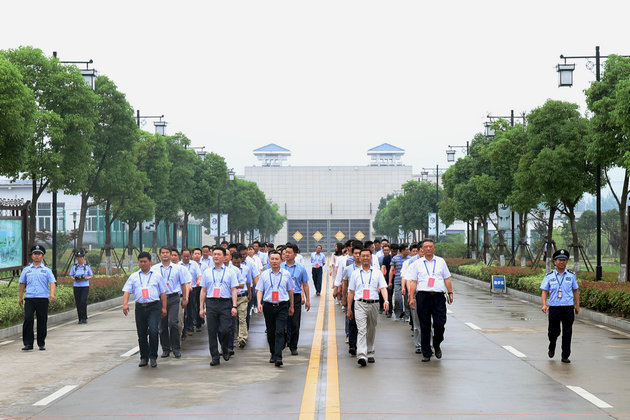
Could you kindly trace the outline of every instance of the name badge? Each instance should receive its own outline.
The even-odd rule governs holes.
[[[363,299],[368,300],[370,299],[370,290],[368,289],[363,289]]]
[[[220,288],[214,288],[213,291],[213,297],[215,298],[219,298],[220,296]]]
[[[433,287],[434,287],[435,282],[435,278],[431,277],[428,280],[428,287],[432,288]]]
[[[557,295],[558,299],[562,299],[562,291],[560,290],[559,289]]]
[[[149,298],[149,289],[147,288],[143,288],[142,290],[141,288],[142,298],[146,299]]]
[[[319,264],[317,262],[315,265],[315,268],[319,268]]]
[[[272,301],[274,302],[278,302],[279,300],[279,292],[277,291],[272,291]]]
[[[166,284],[167,288],[170,287],[169,283],[167,282]]]

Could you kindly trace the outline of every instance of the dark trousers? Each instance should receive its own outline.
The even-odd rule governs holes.
[[[348,321],[348,338],[349,348],[357,349],[357,344],[358,330],[356,322],[355,304],[354,299],[351,303],[351,309],[353,314],[353,318]]]
[[[222,354],[227,354],[230,336],[232,333],[232,326],[233,320],[231,315],[232,303],[231,299],[222,300],[218,298],[206,298],[206,319],[209,342],[209,350],[213,360],[218,360],[219,356],[218,341],[220,341]]]
[[[25,309],[23,328],[23,344],[26,346],[33,346],[34,340],[34,321],[35,313],[37,316],[37,342],[38,346],[44,346],[47,333],[47,323],[49,302],[49,298],[26,298],[24,301],[24,311]]]
[[[292,350],[296,350],[298,345],[300,325],[301,321],[301,293],[294,293],[294,313],[292,316],[288,316],[288,320],[287,331],[289,339],[289,348]]]
[[[201,324],[196,322],[199,317],[199,294],[202,287],[194,287],[189,294],[189,300],[188,304],[185,309],[185,330],[189,331],[193,331],[196,326],[200,326]],[[199,293],[196,291],[199,290]]]
[[[89,289],[89,285],[84,287],[74,287],[73,292],[74,290],[74,295],[76,304],[77,312],[79,321],[87,320],[87,305]]]
[[[178,293],[167,295],[167,316],[161,319],[159,325],[160,338],[161,346],[163,351],[172,351],[181,349],[181,341],[179,327],[179,309],[180,299]]]
[[[312,268],[312,276],[314,285],[317,293],[319,294],[321,291],[322,280],[323,274],[323,270],[322,266],[317,268]]]
[[[138,303],[135,304],[135,318],[141,359],[156,359],[158,354],[158,347],[159,327],[161,312],[161,301],[156,301],[146,305]]]
[[[289,302],[280,302],[278,305],[267,302],[263,302],[263,313],[265,320],[269,349],[273,359],[277,361],[282,361],[282,353],[285,343],[285,330],[287,325]]]
[[[256,290],[252,290],[253,295],[252,299],[248,302],[246,319],[247,329],[249,332],[251,313],[252,307],[256,307],[257,303]]]
[[[562,351],[561,358],[569,358],[571,351],[572,327],[575,318],[573,306],[549,306],[548,327],[549,349],[555,351],[556,345],[556,341],[562,330],[562,342],[561,346]]]
[[[435,348],[439,348],[441,343],[444,339],[445,324],[447,319],[446,303],[444,294],[440,292],[423,292],[421,291],[416,293],[416,308],[420,324],[421,347],[423,356],[428,357],[432,356],[431,341],[431,329],[433,325],[433,344]]]
[[[393,299],[394,289],[392,285],[391,289],[389,286],[388,289],[388,297],[389,307],[388,314],[392,315],[393,311]]]

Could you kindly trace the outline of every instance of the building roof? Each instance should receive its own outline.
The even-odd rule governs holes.
[[[287,149],[273,143],[270,143],[270,144],[254,150],[254,153],[290,153],[290,150]]]
[[[405,150],[392,145],[388,143],[384,143],[380,145],[375,147],[368,150],[368,154],[375,153],[404,153]]]

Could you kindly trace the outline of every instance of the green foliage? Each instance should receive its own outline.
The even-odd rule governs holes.
[[[265,206],[261,209],[258,222],[258,227],[260,234],[265,237],[269,237],[271,235],[275,235],[282,227],[284,222],[287,218],[279,213],[279,208],[277,204],[270,204],[266,202]]]
[[[467,251],[467,245],[460,243],[450,243],[440,242],[435,244],[435,253],[440,256],[444,258],[465,258]]]
[[[86,258],[87,263],[91,266],[93,270],[97,268],[99,266],[101,258],[98,252],[90,252],[88,253],[87,253],[85,258]]]

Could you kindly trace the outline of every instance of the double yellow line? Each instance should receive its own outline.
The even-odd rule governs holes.
[[[318,394],[319,376],[322,359],[322,344],[325,312],[328,305],[327,344],[326,367],[326,387],[325,402],[326,406],[325,413],[327,420],[333,420],[340,419],[339,384],[336,336],[335,307],[334,299],[330,291],[330,278],[327,274],[322,286],[321,298],[317,316],[311,351],[302,400],[299,419],[304,420],[315,419],[317,411],[317,401],[323,396]]]

